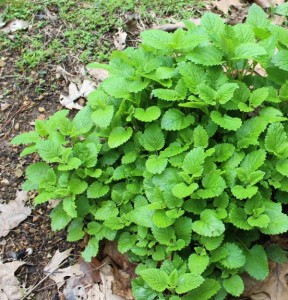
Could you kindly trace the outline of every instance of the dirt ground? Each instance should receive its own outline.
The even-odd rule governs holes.
[[[0,203],[6,203],[15,199],[16,191],[21,189],[21,185],[25,178],[25,167],[38,159],[35,155],[20,158],[21,147],[9,145],[11,140],[17,134],[33,130],[35,119],[43,119],[47,118],[62,107],[59,102],[60,93],[67,91],[69,83],[63,77],[56,74],[56,67],[53,60],[49,60],[30,70],[20,70],[15,63],[21,54],[21,49],[13,51],[5,48],[0,54],[0,101],[1,106],[0,117]],[[34,286],[45,276],[43,270],[57,249],[62,251],[72,247],[76,260],[81,250],[81,244],[74,244],[66,242],[66,232],[63,230],[57,233],[51,232],[49,214],[51,207],[45,204],[34,208],[30,216],[4,238],[0,239],[0,255],[5,263],[29,248],[33,248],[33,253],[23,259],[28,263],[20,268],[17,276],[21,283],[23,288]],[[59,299],[56,284],[51,280],[47,279],[34,290],[28,299]],[[83,67],[73,55],[69,57],[60,65],[68,72],[81,77],[77,71]],[[235,23],[242,19],[247,10],[248,4],[239,9],[232,9],[230,16],[231,23]],[[28,29],[29,35],[42,33],[35,22],[33,27]],[[57,32],[60,24],[56,22],[50,24],[54,27],[50,28],[50,32]],[[29,197],[31,206],[33,207],[33,193]],[[112,40],[113,36],[108,34],[107,38]],[[43,92],[39,93],[39,86]]]

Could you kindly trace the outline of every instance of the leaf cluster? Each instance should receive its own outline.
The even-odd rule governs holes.
[[[112,53],[109,65],[89,64],[89,68],[105,67],[111,75],[88,98],[88,105],[71,120],[65,110],[56,113],[48,120],[36,121],[35,130],[13,138],[12,144],[29,144],[20,155],[38,153],[42,161],[27,167],[24,189],[39,191],[34,204],[39,204],[52,199],[60,199],[59,203],[51,213],[52,229],[57,230],[68,227],[68,241],[77,241],[87,234],[91,237],[82,257],[88,261],[97,254],[101,239],[117,240],[120,252],[129,254],[130,258],[139,263],[137,270],[138,278],[132,282],[135,299],[194,299],[224,299],[228,293],[239,297],[245,286],[240,276],[245,271],[258,280],[263,280],[268,274],[268,258],[285,260],[285,255],[275,244],[265,248],[259,242],[260,236],[284,233],[288,230],[288,216],[281,211],[288,198],[288,128],[287,124],[288,76],[288,31],[279,26],[271,24],[263,10],[256,5],[252,5],[245,23],[233,26],[225,24],[219,16],[209,13],[204,14],[198,27],[187,21],[187,30],[179,29],[173,33],[150,29],[142,33],[142,43],[138,49],[130,48]]]

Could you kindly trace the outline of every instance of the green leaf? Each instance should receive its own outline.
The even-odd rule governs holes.
[[[244,289],[244,285],[243,281],[239,275],[232,275],[231,277],[223,280],[223,286],[228,293],[232,295],[237,297],[241,295],[243,293]]]
[[[251,59],[256,58],[259,56],[265,55],[266,54],[266,50],[262,47],[259,45],[255,43],[246,43],[239,45],[235,50],[235,55],[234,59]]]
[[[95,237],[91,237],[93,238],[90,238],[88,243],[85,249],[82,253],[82,256],[86,262],[91,262],[92,258],[97,256],[99,249],[99,240]]]
[[[236,269],[241,267],[245,265],[246,260],[245,256],[239,246],[234,243],[226,243],[222,246],[226,251],[227,249],[228,255],[219,262],[225,267],[229,269]]]
[[[276,164],[276,170],[281,174],[285,176],[288,176],[288,159],[284,159],[286,160],[278,160]]]
[[[100,198],[106,195],[109,191],[109,187],[108,185],[104,185],[100,182],[94,182],[88,187],[87,192],[87,197],[90,198]]]
[[[179,110],[177,109],[169,109],[169,110],[165,112],[161,121],[161,128],[170,131],[174,131],[184,129],[188,127],[189,125],[193,124],[195,120],[193,116],[192,115],[184,116],[186,115]]]
[[[145,150],[153,152],[159,150],[163,148],[165,143],[164,135],[160,127],[156,124],[151,124],[145,129],[143,134],[141,138],[141,142]]]
[[[177,72],[175,68],[165,67],[160,67],[156,69],[156,76],[160,79],[167,79],[175,76],[176,73],[177,75]]]
[[[101,128],[106,128],[110,125],[114,112],[114,106],[110,105],[108,105],[98,109],[92,113],[91,118],[94,123]]]
[[[132,235],[128,232],[123,232],[120,236],[118,240],[118,249],[120,253],[127,253],[127,251],[131,249],[135,244],[137,240],[137,235]]]
[[[261,167],[265,161],[266,157],[266,153],[265,150],[261,149],[250,152],[248,155],[247,154],[241,163],[241,168],[248,174],[249,174]]]
[[[187,59],[197,64],[208,66],[220,65],[222,62],[222,58],[223,54],[216,46],[212,45],[208,45],[206,46],[198,46],[190,53],[186,55]]]
[[[157,241],[161,244],[168,246],[170,245],[172,240],[175,239],[175,232],[173,228],[171,227],[162,228],[152,227],[152,231],[153,235]],[[149,228],[151,226],[151,222],[150,224]],[[142,217],[143,219],[143,216]]]
[[[261,231],[265,234],[271,234],[271,235],[284,233],[284,232],[288,231],[288,217],[286,214],[282,213],[282,207],[280,203],[275,203],[266,201],[265,204],[265,214],[269,217],[270,221],[270,222],[267,227],[268,228],[262,228]]]
[[[254,106],[252,107],[257,107],[261,105],[265,100],[267,100],[269,93],[269,89],[265,87],[261,88],[259,88],[253,91],[251,94],[249,98],[250,105]]]
[[[210,36],[212,38],[218,37],[219,36],[224,32],[225,26],[223,19],[217,15],[209,12],[206,12],[201,19],[201,25]]]
[[[207,148],[209,143],[209,138],[207,133],[205,129],[200,125],[199,125],[194,129],[193,133],[193,137],[194,147],[200,147]]]
[[[243,230],[250,230],[253,228],[248,224],[247,219],[247,215],[243,209],[239,207],[236,207],[232,209],[229,215],[230,222],[236,227]]]
[[[84,237],[85,233],[83,230],[83,223],[81,219],[76,219],[72,221],[68,228],[68,230],[67,241],[72,242],[78,241]]]
[[[139,120],[143,122],[151,122],[158,119],[160,117],[161,113],[161,111],[159,107],[155,106],[150,106],[152,107],[148,107],[145,111],[143,108],[136,108],[134,113],[134,117]]]
[[[235,91],[235,90],[240,87],[235,83],[224,83],[217,91],[217,97],[219,100],[220,104],[224,104],[228,102],[232,98]]]
[[[154,48],[156,49],[163,50],[169,49],[170,45],[172,42],[172,35],[166,32],[161,30],[151,29],[152,30],[147,30],[141,33],[141,38],[144,44]]]
[[[38,189],[39,187],[39,185],[42,179],[46,174],[50,168],[49,165],[43,162],[40,162],[29,165],[26,169],[26,172],[27,180],[23,185],[23,189],[25,190],[29,190]]]
[[[169,276],[164,271],[154,268],[149,268],[140,272],[140,275],[149,286],[154,290],[158,292],[162,292],[167,288],[169,280]]]
[[[62,164],[58,166],[58,170],[65,171],[76,169],[82,164],[81,160],[76,157],[72,157],[70,158],[69,158],[66,164]]]
[[[164,170],[166,167],[168,161],[167,158],[166,158],[159,156],[155,155],[151,155],[146,162],[145,166],[146,166],[147,171],[148,171],[153,174],[161,174]]]
[[[76,129],[79,134],[83,134],[89,132],[93,125],[93,123],[91,117],[91,111],[90,107],[86,106],[77,113],[72,122]]]
[[[238,199],[242,200],[248,198],[250,198],[256,194],[258,190],[258,187],[254,186],[249,186],[243,187],[245,186],[235,185],[231,190],[232,194]]]
[[[178,218],[177,218],[173,225],[174,227],[177,238],[177,239],[181,239],[184,241],[186,246],[187,246],[190,244],[192,236],[192,222],[191,218],[185,217],[180,217]]]
[[[217,94],[214,89],[205,84],[201,84],[197,87],[198,89],[199,97],[206,103],[210,105],[214,105],[216,104],[215,100],[217,96]]]
[[[153,210],[149,209],[148,205],[145,205],[145,206],[134,208],[134,210],[130,211],[129,215],[129,219],[134,223],[140,226],[146,227],[150,228],[152,223],[153,223],[152,218],[154,213]]]
[[[128,99],[130,98],[129,83],[127,80],[127,79],[117,76],[110,76],[103,81],[101,85],[107,94],[117,98]]]
[[[288,50],[280,50],[273,56],[272,61],[276,66],[283,70],[288,71]]]
[[[280,263],[287,262],[287,251],[281,248],[281,246],[277,244],[271,244],[266,248],[266,252],[269,259],[275,262]]]
[[[267,277],[269,273],[269,269],[267,256],[265,251],[262,245],[255,245],[250,249],[248,250],[248,254],[246,254],[246,262],[244,267],[246,272],[251,276],[257,280],[263,280]]]
[[[165,228],[173,224],[175,220],[174,218],[169,218],[164,210],[156,210],[154,213],[153,217],[153,221],[156,227],[161,228]]]
[[[204,282],[204,278],[202,276],[195,274],[189,273],[185,273],[187,274],[180,275],[177,282],[176,289],[175,289],[178,294],[182,294],[192,290],[198,287]]]
[[[197,183],[193,183],[190,185],[189,186],[182,182],[182,183],[177,184],[173,186],[172,190],[172,194],[176,197],[180,198],[181,199],[192,195],[193,192],[198,188],[198,184]]]
[[[242,126],[242,122],[240,118],[231,117],[225,114],[222,116],[219,112],[215,111],[212,111],[210,115],[213,122],[225,129],[235,131]]]
[[[63,208],[69,217],[74,218],[78,217],[77,216],[76,206],[75,201],[73,198],[67,197],[63,200]]]
[[[197,191],[197,195],[201,198],[203,199],[216,197],[222,194],[222,193],[226,187],[226,184],[224,179],[217,173],[207,173],[202,180],[202,184],[205,189],[200,189]]]
[[[234,145],[226,143],[222,143],[224,144],[216,144],[218,145],[214,146],[215,150],[213,157],[215,160],[215,161],[220,162],[227,161],[234,153],[235,149]]]
[[[36,143],[41,140],[37,132],[33,131],[30,132],[26,132],[19,135],[18,135],[11,140],[11,144],[14,145],[18,145],[27,144]]]
[[[270,23],[267,19],[268,16],[266,14],[263,9],[259,6],[255,4],[251,4],[253,5],[249,8],[248,15],[246,23],[247,23],[254,27],[259,28],[266,28]]]
[[[62,153],[63,149],[60,143],[56,141],[44,140],[46,141],[41,141],[37,143],[37,147],[39,155],[44,161],[51,162],[57,162],[61,161],[60,157]]]
[[[188,262],[188,266],[191,273],[196,275],[198,274],[202,274],[207,268],[209,264],[209,256],[207,255],[199,255],[195,253],[189,256]]]
[[[194,222],[192,226],[193,231],[194,231],[200,235],[201,235],[209,237],[214,237],[219,236],[225,231],[225,227],[222,221],[217,218],[216,214],[213,210],[207,209],[206,209],[201,213],[200,218],[200,220]]]
[[[278,5],[275,10],[275,13],[283,16],[288,16],[288,3],[281,3],[283,4]]]
[[[184,171],[188,172],[188,174],[193,174],[194,178],[195,177],[201,176],[201,175],[203,171],[203,167],[204,161],[206,156],[205,155],[204,149],[201,147],[197,147],[192,150],[185,156],[182,167]]]
[[[252,28],[249,24],[236,24],[233,28],[235,35],[238,40],[241,44],[244,43],[253,43],[255,40],[255,36],[254,32]]]
[[[174,101],[183,100],[184,98],[183,96],[179,94],[176,90],[167,89],[163,89],[159,88],[158,89],[154,89],[152,92],[152,95],[160,99],[167,101]]]
[[[47,201],[57,198],[57,194],[53,192],[42,192],[42,193],[37,195],[34,199],[34,203],[37,204],[41,204],[46,202]]]
[[[212,298],[220,289],[220,285],[218,281],[213,279],[208,278],[198,287],[186,295],[182,297],[182,300],[192,300],[190,299],[197,300],[207,300],[212,299]]]
[[[258,216],[250,216],[247,221],[250,226],[254,227],[263,228],[267,228],[267,227],[270,222],[270,218],[266,214],[262,214]]]
[[[274,123],[269,126],[265,139],[265,147],[268,152],[273,153],[279,158],[282,159],[288,157],[288,142],[287,135],[285,131],[284,126],[280,123]]]
[[[130,139],[133,133],[133,129],[130,127],[125,128],[123,127],[114,127],[111,132],[108,139],[108,146],[111,148],[116,148],[125,143]]]
[[[113,201],[109,200],[111,201],[105,201],[101,203],[101,207],[97,208],[94,213],[94,211],[92,211],[92,213],[94,216],[96,220],[107,220],[110,218],[116,217],[118,214],[118,209]]]
[[[62,229],[66,227],[71,220],[72,218],[67,214],[63,208],[63,203],[61,203],[57,205],[50,214],[51,220],[51,226],[53,231],[61,230]]]

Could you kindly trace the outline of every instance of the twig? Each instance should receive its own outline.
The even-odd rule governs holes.
[[[12,122],[16,115],[27,110],[32,108],[38,104],[34,104],[29,106],[27,105],[22,105],[8,120],[1,126],[0,131],[1,132],[5,127],[7,125]]]
[[[170,31],[174,31],[179,28],[186,28],[186,24],[185,26],[184,22],[177,22],[179,23],[171,24],[167,24],[155,26],[154,25],[153,29],[157,29],[170,32]],[[192,18],[188,20],[192,22],[196,25],[199,25],[200,23],[200,19],[194,19]]]
[[[66,263],[66,258],[61,264],[51,272],[48,274],[42,279],[31,289],[29,289],[31,290],[27,292],[26,295],[25,295],[19,300],[24,300],[28,296],[42,283],[51,275],[57,270],[65,263]]]

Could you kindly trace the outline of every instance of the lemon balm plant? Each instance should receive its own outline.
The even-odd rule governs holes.
[[[112,54],[109,65],[89,64],[90,68],[105,67],[111,75],[88,97],[88,105],[76,114],[74,119],[69,119],[67,110],[58,111],[47,120],[36,120],[34,131],[19,135],[12,140],[12,144],[28,144],[20,156],[37,153],[42,161],[28,166],[26,170],[27,180],[22,187],[26,190],[37,190],[36,205],[52,199],[61,200],[51,214],[52,230],[68,229],[68,241],[78,241],[87,233],[91,237],[82,256],[88,261],[97,254],[99,243],[102,239],[117,240],[120,252],[129,254],[131,260],[138,262],[137,277],[132,284],[135,299],[204,300],[225,298],[228,294],[239,296],[243,291],[244,285],[240,275],[245,271],[258,280],[263,280],[268,274],[268,258],[280,261],[285,260],[285,255],[278,245],[269,243],[269,236],[286,232],[288,228],[288,218],[284,211],[288,202],[288,126],[287,122],[288,78],[288,31],[279,26],[271,24],[263,10],[252,4],[245,24],[228,25],[217,15],[206,13],[202,18],[199,27],[187,22],[187,30],[178,29],[174,34],[152,29],[141,33],[142,43],[137,49],[129,48],[122,52],[117,51]],[[266,238],[265,247],[259,242]]]

